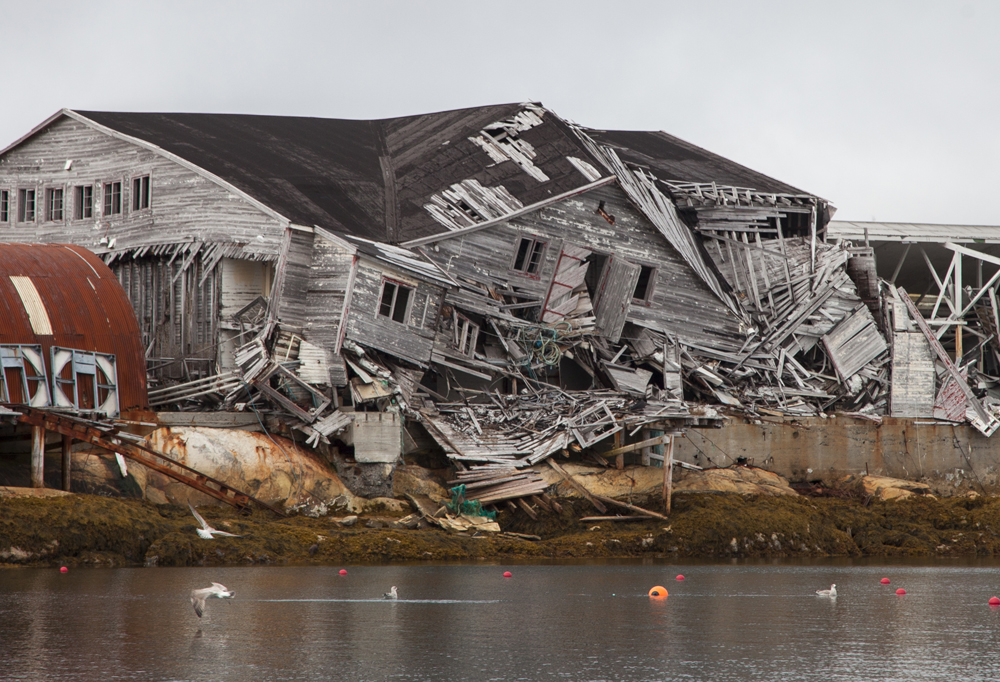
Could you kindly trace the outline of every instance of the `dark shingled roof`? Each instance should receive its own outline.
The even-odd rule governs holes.
[[[623,161],[648,167],[660,180],[690,182],[715,182],[720,185],[736,186],[771,193],[804,195],[808,193],[692,144],[663,132],[653,131],[607,131],[587,130],[588,134],[601,144],[614,148]]]
[[[313,225],[377,241],[400,242],[448,231],[423,208],[432,195],[470,178],[488,187],[502,186],[526,206],[587,184],[587,180],[566,158],[572,155],[599,167],[570,128],[552,112],[542,112],[543,124],[522,131],[517,137],[532,146],[537,153],[532,162],[550,178],[544,182],[534,178],[513,162],[496,163],[484,150],[469,140],[491,123],[508,119],[527,107],[514,103],[371,121],[298,117],[222,114],[75,112],[101,125],[158,146],[227,181],[298,225]],[[648,166],[663,179],[718,182],[773,192],[802,193],[794,188],[663,133],[588,131],[600,142],[615,147],[624,160]]]

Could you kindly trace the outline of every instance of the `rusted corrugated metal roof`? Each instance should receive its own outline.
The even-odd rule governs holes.
[[[0,344],[41,344],[47,363],[50,347],[57,346],[116,355],[120,408],[125,409],[147,406],[145,361],[139,328],[127,296],[112,272],[96,255],[81,246],[61,244],[0,244]],[[39,321],[43,315],[47,318],[51,334],[38,333],[46,330]],[[25,294],[33,288],[37,295]]]

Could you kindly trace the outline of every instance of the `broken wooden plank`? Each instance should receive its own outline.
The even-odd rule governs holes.
[[[575,489],[596,508],[602,513],[607,513],[607,508],[584,487],[579,483],[560,465],[550,458],[547,463],[558,473]]]

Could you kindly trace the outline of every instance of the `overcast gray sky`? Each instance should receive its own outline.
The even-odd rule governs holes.
[[[350,118],[382,118],[502,102],[538,100],[564,117],[595,128],[663,130],[832,201],[841,219],[1000,225],[1000,207],[995,197],[1000,180],[1000,89],[1000,2],[958,0],[951,2],[711,2],[610,2],[426,1],[391,2],[197,1],[144,2],[0,0],[0,83],[0,147],[8,145],[60,108],[127,111],[223,112]]]

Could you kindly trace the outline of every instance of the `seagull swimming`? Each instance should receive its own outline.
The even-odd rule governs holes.
[[[191,595],[191,602],[198,617],[201,618],[206,606],[206,599],[211,597],[220,598],[234,598],[235,591],[230,591],[223,585],[213,582],[211,587],[200,589],[192,590]]]
[[[824,590],[817,590],[816,593],[819,596],[835,598],[837,595],[836,584],[831,584],[830,589]]]
[[[202,527],[203,528],[196,529],[197,535],[203,539],[213,539],[215,535],[219,535],[231,537],[242,537],[242,535],[238,535],[215,529],[208,524],[205,520],[189,502],[188,505],[190,510]]]
[[[398,597],[397,590],[397,586],[392,586],[389,592],[383,594],[383,599],[397,599]]]

